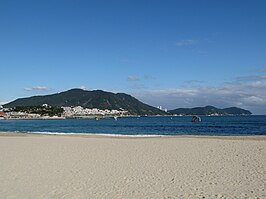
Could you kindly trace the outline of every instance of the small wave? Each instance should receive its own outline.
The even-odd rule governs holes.
[[[36,131],[32,131],[24,132],[18,131],[15,131],[11,132],[2,132],[5,133],[22,133],[35,134],[52,135],[80,135],[95,136],[112,137],[134,137],[165,137],[170,135],[164,135],[146,134],[136,134],[132,135],[126,134],[115,134],[97,133],[70,133],[58,132],[54,132]]]

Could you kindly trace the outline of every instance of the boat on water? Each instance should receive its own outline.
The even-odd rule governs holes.
[[[101,120],[105,118],[102,117],[95,117],[95,120]]]
[[[198,116],[193,116],[191,122],[201,122],[202,121],[200,117]]]
[[[117,121],[118,117],[116,116],[114,116],[114,120]]]

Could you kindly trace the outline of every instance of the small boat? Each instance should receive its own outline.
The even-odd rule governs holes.
[[[103,119],[103,117],[95,117],[95,120],[99,120]]]
[[[191,122],[201,122],[202,121],[200,117],[198,116],[193,116]]]
[[[116,116],[114,116],[114,120],[117,121],[118,117]]]

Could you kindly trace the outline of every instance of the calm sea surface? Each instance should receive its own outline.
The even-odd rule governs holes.
[[[202,122],[198,123],[191,123],[191,117],[187,116],[180,117],[178,116],[172,117],[168,116],[166,117],[130,117],[118,118],[117,122],[114,118],[109,118],[101,120],[84,119],[76,120],[0,120],[0,131],[21,132],[28,133],[26,132],[39,133],[81,133],[106,134],[137,135],[214,135],[218,136],[227,135],[231,136],[250,135],[266,135],[266,116],[243,116],[239,117],[235,116],[210,117],[206,116],[202,116]]]

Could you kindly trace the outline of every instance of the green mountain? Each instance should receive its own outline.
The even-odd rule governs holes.
[[[80,89],[72,89],[67,91],[55,94],[42,96],[36,96],[25,98],[21,98],[4,105],[5,108],[10,108],[28,106],[38,106],[43,104],[47,104],[52,107],[71,106],[81,106],[85,108],[111,109],[120,110],[124,110],[128,111],[131,115],[166,115],[166,113],[154,107],[148,105],[141,102],[135,98],[127,94],[123,93],[117,93],[117,94],[100,90],[91,91],[87,91]]]
[[[204,107],[186,108],[179,108],[172,110],[169,111],[170,113],[180,115],[217,115],[250,115],[252,114],[250,111],[235,107],[233,107],[222,109],[217,108],[213,106],[208,106]]]

